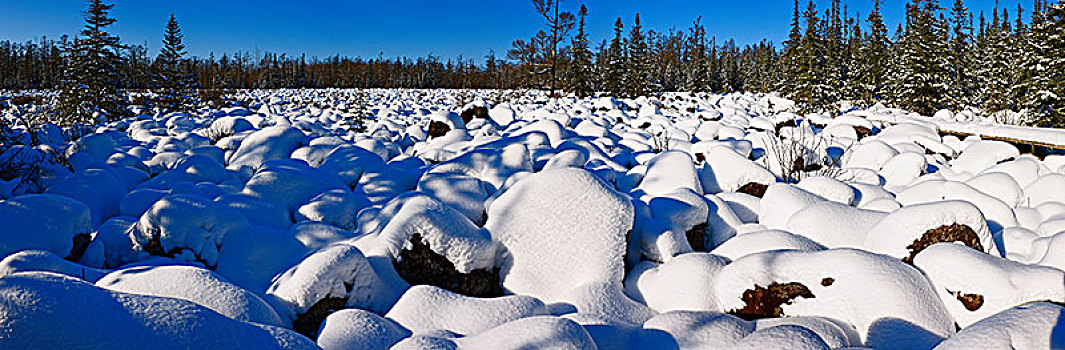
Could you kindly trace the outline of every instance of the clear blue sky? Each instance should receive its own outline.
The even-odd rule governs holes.
[[[236,51],[302,53],[322,57],[338,54],[352,56],[373,57],[382,52],[386,57],[436,55],[448,58],[459,56],[474,57],[479,63],[490,48],[503,58],[513,39],[529,37],[543,25],[529,0],[388,0],[384,1],[270,0],[211,1],[207,0],[112,0],[118,21],[112,28],[125,42],[146,43],[153,54],[159,49],[163,28],[171,11],[179,17],[191,53],[198,56]],[[672,27],[684,31],[700,14],[710,34],[719,38],[734,38],[741,44],[757,42],[764,38],[779,43],[787,36],[792,0],[651,0],[585,0],[589,9],[588,26],[595,42],[610,37],[614,18],[621,16],[628,25],[638,11],[646,27],[664,31]],[[52,37],[76,33],[81,27],[81,13],[86,7],[86,0],[4,0],[0,10],[0,40],[26,41],[45,35]],[[885,0],[885,16],[892,30],[903,16],[905,0]],[[863,18],[870,11],[872,0],[845,0],[852,14],[860,12]],[[975,12],[990,11],[996,0],[968,0],[967,6]],[[999,0],[1001,6],[1008,6],[1012,17],[1018,1],[1029,11],[1031,0]],[[579,0],[562,0],[563,9],[578,10]],[[818,0],[819,9],[824,9],[829,0]],[[941,0],[944,7],[950,7],[954,0]]]

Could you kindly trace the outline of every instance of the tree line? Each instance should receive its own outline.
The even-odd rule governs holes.
[[[873,12],[850,15],[840,0],[832,0],[823,12],[810,0],[803,6],[795,0],[788,39],[779,48],[770,41],[744,45],[710,36],[699,18],[684,30],[659,31],[644,28],[637,13],[630,25],[617,17],[612,37],[593,44],[586,29],[587,8],[582,4],[575,13],[563,10],[559,0],[532,0],[545,28],[527,39],[515,40],[503,59],[490,52],[481,62],[468,58],[442,60],[435,56],[412,58],[308,57],[273,53],[246,53],[187,57],[176,20],[172,15],[164,31],[163,49],[158,57],[149,57],[146,45],[128,45],[105,31],[116,20],[107,14],[111,7],[100,0],[90,0],[85,29],[76,37],[18,43],[0,41],[0,89],[57,89],[61,95],[59,110],[80,120],[106,119],[122,113],[123,90],[148,89],[160,96],[156,107],[173,111],[189,106],[198,89],[291,88],[533,88],[579,96],[603,94],[624,97],[650,95],[665,91],[688,91],[698,93],[759,92],[778,91],[797,102],[803,111],[838,111],[841,103],[864,106],[880,103],[930,115],[941,109],[978,108],[988,113],[1019,112],[1038,125],[1065,125],[1065,43],[1065,3],[1035,0],[1026,21],[1021,7],[974,14],[959,0],[947,10],[936,0],[910,0],[906,5],[906,20],[890,32],[883,20],[880,0],[874,0]]]

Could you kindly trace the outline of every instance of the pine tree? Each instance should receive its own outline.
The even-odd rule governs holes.
[[[1009,40],[1010,35],[1008,19],[999,20],[997,8],[993,13],[991,22],[985,30],[983,35],[978,42],[977,51],[977,57],[981,57],[982,62],[976,72],[977,77],[980,88],[978,96],[978,102],[985,111],[996,113],[1010,108],[1009,96],[1011,87],[1011,58]]]
[[[57,124],[68,126],[79,124],[91,124],[116,119],[125,114],[125,104],[124,93],[118,88],[122,78],[120,74],[123,61],[119,51],[125,48],[121,43],[119,37],[109,34],[105,28],[116,22],[108,15],[113,5],[105,4],[100,0],[91,0],[85,16],[85,25],[80,34],[67,49],[67,60],[63,79],[59,87],[59,97],[56,120]]]
[[[1034,12],[1030,29],[1030,47],[1023,65],[1027,79],[1024,87],[1027,92],[1023,103],[1037,125],[1047,127],[1065,127],[1065,1],[1051,5],[1039,4]]]
[[[634,27],[630,29],[627,48],[628,56],[625,83],[626,96],[633,97],[645,96],[655,91],[656,82],[651,75],[650,53],[647,39],[644,33],[639,14],[637,13],[635,17]]]
[[[687,47],[685,54],[686,67],[685,71],[686,75],[684,83],[683,90],[695,93],[710,92],[709,78],[710,74],[710,64],[707,49],[706,32],[705,28],[701,23],[701,17],[693,21],[693,26],[689,31]]]
[[[154,77],[154,85],[157,90],[156,106],[165,112],[185,111],[195,106],[197,98],[196,90],[198,86],[195,76],[186,71],[187,61],[185,57],[186,52],[182,33],[175,17],[172,13],[167,24],[163,41],[163,47],[155,62],[156,66],[156,73]]]
[[[784,51],[780,60],[780,80],[777,85],[777,90],[783,91],[789,94],[799,83],[799,77],[802,73],[799,63],[799,53],[803,38],[799,20],[802,18],[799,13],[799,0],[794,0],[792,7],[791,24],[791,29],[788,33],[788,40],[784,41]]]
[[[931,115],[938,110],[946,107],[948,90],[947,79],[949,75],[947,69],[948,46],[946,33],[946,25],[935,15],[939,9],[937,0],[913,0],[907,10],[907,24],[900,43],[895,53],[898,57],[899,71],[894,83],[896,84],[896,103],[902,108],[925,115]]]
[[[950,52],[948,71],[950,75],[949,104],[952,108],[959,109],[965,106],[972,105],[975,101],[974,81],[972,76],[973,64],[973,42],[970,34],[972,30],[971,23],[971,15],[966,7],[963,0],[956,0],[951,10],[950,25],[951,25]]]
[[[615,35],[604,53],[606,57],[600,58],[600,61],[605,62],[602,69],[603,75],[602,79],[604,90],[614,97],[623,97],[627,95],[625,90],[626,84],[625,80],[628,74],[627,67],[628,67],[624,40],[622,36],[624,30],[624,26],[620,17],[615,21],[614,31]]]
[[[806,32],[802,39],[801,43],[794,54],[795,68],[798,73],[787,97],[797,102],[804,112],[823,111],[833,102],[832,97],[834,89],[831,85],[829,73],[826,67],[829,61],[828,55],[822,35],[824,22],[818,17],[815,3],[811,0],[803,14],[806,24]]]
[[[579,18],[579,22],[577,34],[572,38],[570,47],[571,55],[571,60],[568,67],[566,77],[567,89],[578,97],[583,97],[590,96],[595,93],[593,62],[587,34],[585,30],[585,19],[587,15],[587,10],[586,6],[582,4],[578,14]]]

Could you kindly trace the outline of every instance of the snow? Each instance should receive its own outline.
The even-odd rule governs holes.
[[[967,226],[975,233],[984,252],[996,252],[996,245],[992,238],[983,215],[978,208],[969,202],[959,201],[944,201],[924,204],[918,204],[907,206],[885,217],[869,229],[866,235],[864,246],[870,251],[888,255],[901,259],[911,255],[907,247],[920,238],[928,231],[944,226],[957,224]]]
[[[623,255],[626,250],[626,238],[633,225],[633,206],[626,197],[610,188],[589,172],[578,169],[555,169],[541,172],[521,180],[493,202],[488,214],[489,219],[485,226],[494,240],[499,241],[508,252],[502,263],[501,275],[504,288],[513,293],[531,295],[547,302],[562,301],[565,294],[582,284],[599,281],[621,283],[624,271]]]
[[[547,309],[543,303],[536,298],[520,295],[513,295],[494,298],[477,298],[460,295],[434,286],[418,285],[407,290],[385,316],[412,332],[419,334],[434,331],[443,330],[463,335],[475,335],[519,319],[547,314]]]
[[[971,112],[941,112],[935,119],[881,106],[834,113],[794,114],[794,104],[774,94],[664,94],[654,98],[548,98],[538,91],[510,92],[502,97],[489,90],[359,90],[367,115],[354,118],[349,100],[356,90],[283,90],[244,90],[235,94],[247,106],[134,117],[103,124],[78,141],[66,142],[55,127],[46,127],[48,145],[8,150],[0,160],[26,148],[24,160],[43,160],[52,149],[67,157],[68,164],[45,164],[37,186],[14,180],[0,182],[0,318],[22,333],[0,332],[0,348],[59,347],[83,339],[89,348],[270,348],[319,346],[326,349],[675,348],[775,349],[873,348],[888,349],[1050,347],[1060,308],[1039,301],[1065,302],[1065,157],[1027,155],[1001,137],[1065,146],[1060,130],[989,125]],[[498,273],[503,294],[481,299],[403,279],[398,272],[414,243],[425,244],[460,272]],[[814,298],[800,296],[780,306],[781,315],[749,322],[737,317],[755,288],[774,284],[802,283]],[[775,145],[795,146],[808,161],[841,158],[842,165],[780,178]],[[914,245],[927,232],[954,223],[972,228],[982,252],[957,243]],[[488,107],[488,117],[464,123],[458,113],[474,106]],[[428,134],[430,123],[451,131]],[[295,325],[311,339],[286,330]],[[976,134],[962,139],[941,132]],[[920,248],[911,265],[903,261]]]
[[[344,298],[347,306],[371,311],[382,312],[391,305],[393,292],[381,280],[366,259],[358,249],[349,245],[339,244],[327,247],[309,256],[299,263],[276,277],[267,291],[268,300],[281,317],[291,321],[298,315],[306,313],[310,307],[325,298]]]
[[[47,347],[93,349],[133,349],[156,348],[162,346],[179,348],[272,349],[316,349],[314,342],[291,331],[277,327],[239,321],[226,317],[190,301],[109,291],[70,277],[44,272],[32,272],[12,275],[0,278],[0,327],[6,330],[0,337],[0,348],[34,348]]]
[[[718,302],[723,310],[735,310],[745,306],[741,298],[745,290],[759,286],[766,287],[773,283],[800,283],[809,289],[815,298],[796,297],[790,304],[782,305],[783,314],[797,316],[820,316],[841,320],[855,327],[865,345],[879,349],[898,349],[929,348],[954,333],[954,321],[932,286],[921,272],[898,260],[885,256],[852,249],[832,249],[821,251],[777,251],[748,255],[731,263],[715,275],[713,284]],[[824,278],[833,278],[832,283],[825,283]]]
[[[411,192],[394,199],[384,206],[373,220],[364,222],[362,231],[365,235],[360,237],[357,245],[365,249],[368,256],[384,256],[399,261],[402,250],[411,247],[411,239],[417,234],[432,251],[448,259],[459,273],[468,273],[476,269],[489,269],[496,266],[498,244],[489,238],[488,233],[474,225],[471,221],[456,210],[425,195],[417,192]]]
[[[1065,346],[1065,335],[1060,328],[1060,321],[1062,317],[1063,307],[1059,305],[1046,302],[1036,302],[1015,307],[984,319],[962,330],[955,336],[938,345],[936,350],[971,349],[975,343],[983,348],[1022,349],[1051,349]]]
[[[706,253],[689,253],[679,255],[664,264],[657,264],[650,262],[643,262],[633,268],[626,280],[626,293],[635,300],[646,304],[657,312],[667,312],[677,310],[700,310],[719,311],[716,301],[712,297],[712,278],[717,271],[727,265],[728,260]]]
[[[152,266],[124,268],[107,274],[95,282],[96,286],[117,292],[173,298],[187,300],[203,306],[224,316],[241,321],[277,326],[282,326],[281,321],[275,311],[264,301],[253,293],[230,283],[223,278],[208,270],[196,267],[195,266]]]
[[[316,344],[324,350],[387,350],[400,341],[411,336],[411,332],[390,320],[368,311],[356,309],[344,309],[333,313],[328,316],[323,324]]]
[[[240,146],[229,158],[229,167],[249,166],[255,168],[261,167],[265,161],[276,160],[288,158],[290,154],[306,142],[306,135],[298,129],[285,126],[273,126],[253,132],[240,142]]]
[[[48,194],[26,195],[0,201],[0,232],[0,255],[6,256],[16,251],[28,249],[43,249],[64,257],[71,253],[74,236],[81,234],[90,234],[92,230],[90,208],[79,201],[63,196]]]

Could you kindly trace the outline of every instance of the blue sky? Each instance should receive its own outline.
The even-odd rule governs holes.
[[[459,56],[474,57],[479,63],[490,48],[502,58],[513,39],[530,37],[543,24],[528,0],[396,0],[386,1],[268,0],[248,1],[170,0],[115,0],[113,14],[119,19],[112,30],[127,42],[148,44],[152,53],[157,52],[166,20],[171,12],[178,14],[191,54],[205,56],[211,52],[259,51],[299,53],[322,57],[336,54],[369,57],[383,53],[385,57],[436,55],[447,58]],[[589,9],[588,28],[595,42],[610,37],[614,18],[621,16],[628,25],[638,11],[646,27],[664,31],[672,27],[684,31],[700,14],[710,34],[719,38],[734,38],[741,44],[757,42],[764,38],[780,43],[788,32],[792,0],[715,1],[685,0],[585,0]],[[53,37],[78,31],[86,0],[3,0],[0,10],[0,39],[23,41],[46,35]],[[885,15],[891,29],[901,20],[907,0],[885,0]],[[863,19],[871,8],[872,0],[845,1],[852,13],[861,12]],[[975,12],[991,10],[996,0],[968,0],[966,5]],[[578,10],[579,0],[562,0],[563,9]],[[1012,16],[1018,0],[999,0],[1000,6],[1008,6]],[[1032,0],[1019,0],[1028,12]],[[824,9],[829,0],[818,0],[819,8]],[[954,0],[942,0],[944,7],[950,7]]]

